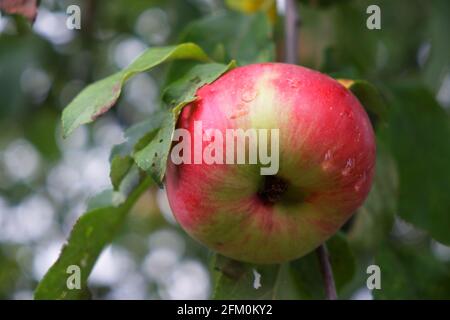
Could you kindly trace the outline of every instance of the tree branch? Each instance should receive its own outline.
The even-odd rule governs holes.
[[[285,0],[285,63],[298,64],[299,37],[300,18],[296,0]],[[333,274],[325,242],[315,250],[318,257],[320,266],[320,270],[323,278],[326,297],[329,300],[336,300],[337,296]]]
[[[285,0],[285,62],[292,64],[297,64],[298,56],[299,43],[298,38],[298,33],[300,24],[300,20],[297,7],[296,0]]]

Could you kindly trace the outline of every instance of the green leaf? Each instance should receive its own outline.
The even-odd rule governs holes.
[[[16,258],[9,253],[9,249],[7,245],[3,245],[0,249],[0,299],[5,300],[10,299],[15,291],[16,286],[21,276],[23,276],[23,272],[19,263]]]
[[[184,102],[194,100],[197,89],[207,83],[211,83],[212,82],[225,72],[237,66],[233,60],[226,67],[224,64],[214,63],[196,65],[188,71],[181,77],[166,87],[163,94],[163,99],[169,106],[176,106]]]
[[[377,65],[376,57],[378,52],[377,47],[380,37],[380,31],[370,30],[365,27],[367,16],[361,9],[365,10],[367,6],[364,8],[362,3],[359,6],[352,1],[339,1],[339,3],[331,13],[330,19],[333,26],[333,35],[332,39],[334,60],[338,62],[338,65],[345,66],[352,66],[359,75],[365,75],[374,69]]]
[[[163,179],[166,169],[166,165],[172,141],[172,138],[175,127],[181,108],[175,108],[179,111],[168,112],[164,120],[161,127],[157,132],[155,136],[145,147],[134,154],[134,159],[139,168],[148,172],[154,181],[161,187]]]
[[[325,294],[323,278],[320,271],[320,266],[317,254],[315,251],[307,255],[290,263],[289,270],[289,276],[294,286],[295,299],[307,300],[316,299],[325,299]]]
[[[395,161],[389,151],[380,137],[377,141],[377,151],[376,170],[371,190],[366,200],[355,216],[353,225],[349,233],[349,240],[354,248],[365,250],[373,250],[388,237],[393,225],[395,213],[397,212],[398,182],[398,175]]]
[[[432,6],[430,6],[430,18],[426,22],[428,25],[428,37],[427,41],[429,41],[431,53],[425,64],[423,73],[425,80],[430,86],[437,93],[448,75],[450,71],[450,57],[448,53],[450,50],[450,43],[448,40],[448,34],[445,30],[450,30],[450,19],[448,19],[448,13],[450,10],[450,2],[443,0],[434,0]],[[419,25],[423,28],[423,24]]]
[[[29,118],[25,118],[23,121],[25,137],[35,146],[46,159],[51,160],[57,159],[60,155],[60,150],[56,142],[55,135],[55,131],[59,122],[59,113],[50,111],[44,109],[37,113],[29,114]]]
[[[324,299],[325,297],[323,281],[316,251],[292,262],[280,265],[255,265],[244,263],[218,256],[215,265],[215,289],[213,295],[213,299]],[[342,290],[353,278],[355,271],[355,259],[345,238],[342,234],[338,233],[327,242],[328,250],[338,292]],[[260,275],[260,287],[256,289],[255,273]]]
[[[160,127],[166,115],[166,112],[156,112],[147,119],[132,126],[125,131],[125,142],[114,146],[111,152],[110,159],[111,164],[110,173],[110,177],[114,191],[118,191],[123,181],[135,167],[135,163],[132,154],[147,145],[150,140],[155,136],[157,131]]]
[[[380,267],[381,273],[381,289],[377,289],[373,291],[375,299],[450,299],[450,264],[437,260],[433,255],[428,248],[423,248],[416,246],[396,246],[392,243],[386,244],[379,250],[375,258],[375,263]]]
[[[208,56],[204,53],[202,49],[193,43],[186,43],[175,46],[151,48],[146,51],[127,67],[123,70],[90,85],[79,94],[75,98],[65,109],[62,116],[63,134],[66,137],[75,129],[79,126],[93,121],[99,116],[106,112],[115,104],[121,93],[122,87],[126,81],[138,73],[145,72],[162,63],[177,59],[192,59],[205,62],[209,60]]]
[[[76,223],[72,230],[67,243],[62,249],[60,256],[47,273],[39,284],[35,292],[35,299],[82,299],[87,289],[87,279],[94,266],[94,265],[102,250],[110,243],[121,226],[126,216],[140,196],[151,185],[151,180],[147,177],[133,190],[127,200],[117,207],[111,206],[93,209],[82,216]],[[66,269],[72,265],[77,265],[81,271],[81,290],[69,290],[66,283],[69,276]]]
[[[161,124],[166,116],[167,112],[165,111],[159,111],[153,114],[144,120],[138,123],[133,125],[126,130],[124,134],[125,138],[125,142],[114,146],[111,152],[110,161],[112,161],[115,156],[119,156],[124,157],[130,155],[135,151],[140,149],[139,146],[142,140],[146,141],[146,137],[151,136],[151,133],[156,132],[161,126]]]
[[[343,85],[353,93],[364,107],[371,121],[373,127],[377,128],[379,124],[386,124],[387,119],[388,115],[388,109],[383,97],[376,87],[367,81],[363,80],[338,79],[336,80]]]
[[[119,205],[121,203],[114,203],[113,199],[114,195],[114,191],[110,189],[106,189],[92,197],[89,198],[87,202],[87,211],[91,211],[95,209],[107,207],[112,205],[115,206]]]
[[[189,25],[180,40],[184,42],[194,42],[203,48],[212,57],[217,61],[224,62],[234,59],[241,65],[253,63],[273,61],[275,56],[275,48],[272,35],[273,32],[271,24],[265,13],[261,12],[253,15],[248,15],[232,11],[226,11],[215,15],[211,15],[199,20],[195,21]],[[220,53],[219,57],[214,54]]]
[[[119,187],[121,182],[127,174],[133,165],[134,163],[133,158],[130,156],[125,156],[123,157],[119,155],[115,155],[117,156],[114,156],[111,162],[110,177],[114,190],[118,190]]]
[[[344,289],[347,284],[351,282],[354,276],[356,268],[356,263],[355,258],[351,249],[348,242],[347,237],[343,233],[339,232],[327,241],[326,243],[330,257],[330,261],[333,271],[336,287],[338,293]]]
[[[277,284],[282,268],[278,265],[262,265],[258,266],[240,262],[218,255],[217,254],[214,269],[215,287],[213,295],[213,299],[221,300],[224,299],[273,299],[276,292]],[[259,281],[254,277],[260,277]],[[261,286],[257,287],[259,283]]]
[[[235,63],[232,61],[229,65],[210,64],[194,67],[180,82],[176,82],[169,86],[166,92],[166,96],[171,97],[177,106],[168,112],[163,120],[160,128],[154,137],[150,140],[148,144],[133,155],[136,163],[142,170],[147,171],[158,185],[162,187],[162,182],[165,174],[167,161],[170,150],[174,130],[180,113],[184,106],[195,100],[196,90],[206,84],[211,83],[227,71],[234,67]],[[176,92],[177,96],[172,95]]]
[[[320,266],[316,252],[312,252],[304,257],[290,263],[290,275],[295,285],[298,298],[303,299],[324,299],[325,295],[323,279],[320,270]],[[346,238],[342,233],[338,233],[326,242],[327,246],[336,287],[338,294],[344,289],[346,284],[350,283],[354,276],[356,267],[355,259]]]
[[[427,230],[437,241],[450,245],[450,198],[448,193],[450,189],[450,172],[449,168],[450,160],[450,125],[449,118],[444,109],[439,106],[429,91],[418,85],[404,85],[393,89],[389,126],[386,134],[390,149],[396,161],[399,174],[399,194],[398,213],[403,219],[419,228]]]

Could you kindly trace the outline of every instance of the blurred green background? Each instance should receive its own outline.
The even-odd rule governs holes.
[[[160,108],[160,90],[165,80],[166,68],[160,67],[131,79],[116,107],[94,124],[77,129],[68,139],[61,139],[60,117],[62,110],[80,90],[90,83],[125,67],[146,48],[171,44],[186,40],[196,42],[218,61],[227,62],[233,57],[241,64],[279,59],[283,53],[283,1],[278,1],[278,19],[267,19],[265,14],[239,11],[218,0],[160,0],[71,1],[41,0],[36,20],[32,26],[20,16],[1,16],[0,24],[0,299],[30,299],[38,282],[55,260],[76,219],[84,212],[89,198],[110,186],[109,173],[109,154],[112,146],[123,141],[124,129],[152,114]],[[389,109],[388,122],[377,127],[378,162],[375,184],[364,206],[344,228],[353,256],[351,274],[340,289],[340,297],[357,299],[450,298],[450,130],[449,124],[450,96],[450,60],[448,35],[450,31],[450,1],[426,1],[338,1],[312,0],[298,2],[301,19],[299,54],[300,64],[340,77],[369,80],[381,91]],[[211,295],[213,285],[208,263],[211,253],[188,237],[175,223],[163,189],[152,188],[142,197],[129,216],[121,233],[101,256],[89,281],[92,297],[100,299],[208,299]],[[369,291],[365,286],[367,265],[378,264],[382,272],[382,290]],[[66,7],[77,3],[82,11],[81,30],[66,29]],[[368,30],[366,7],[376,3],[381,9],[381,30]]]

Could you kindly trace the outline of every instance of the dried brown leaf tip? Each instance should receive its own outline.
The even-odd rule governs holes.
[[[37,13],[37,0],[0,0],[0,10],[8,14],[18,14],[23,16],[31,22],[35,20]]]

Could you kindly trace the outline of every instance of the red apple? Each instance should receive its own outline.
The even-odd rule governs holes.
[[[217,129],[225,136],[226,129],[279,129],[279,171],[274,175],[261,175],[261,164],[229,164],[187,163],[177,164],[169,157],[166,179],[167,194],[171,208],[178,222],[192,237],[221,254],[238,260],[255,263],[279,263],[300,257],[313,250],[339,230],[365,199],[371,186],[375,163],[375,148],[374,133],[367,115],[357,98],[347,89],[333,79],[316,71],[294,65],[274,63],[263,63],[250,65],[233,69],[212,83],[199,88],[196,101],[183,108],[176,128],[186,129],[194,138],[195,124],[201,121],[203,133],[209,129]],[[201,147],[206,148],[211,142],[203,141]],[[192,142],[192,154],[196,151]]]

